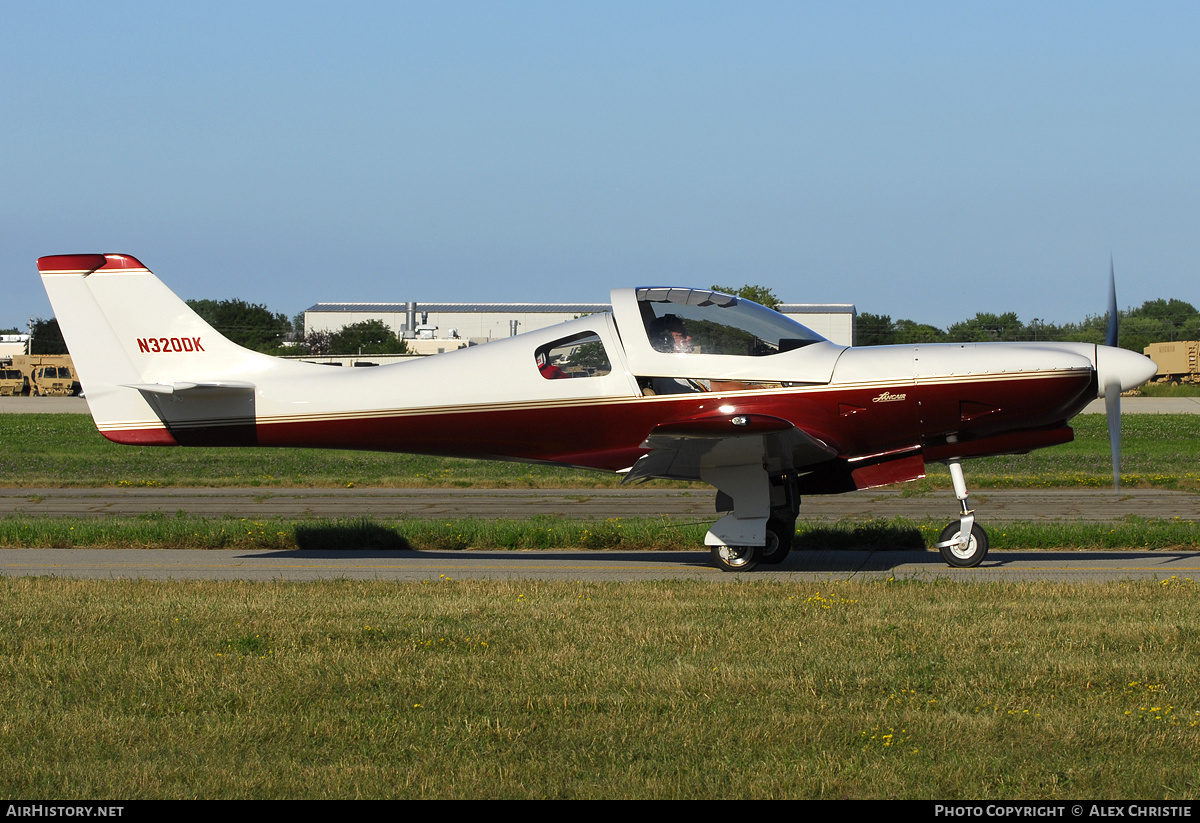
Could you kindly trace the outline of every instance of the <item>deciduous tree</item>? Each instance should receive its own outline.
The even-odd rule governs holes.
[[[777,308],[783,301],[774,294],[772,290],[764,286],[747,284],[739,288],[715,285],[711,286],[712,290],[729,294],[755,302],[772,309]]]
[[[339,332],[334,333],[329,353],[334,355],[367,354],[401,354],[407,352],[407,346],[404,340],[398,338],[382,321],[374,319],[344,326]]]
[[[31,321],[31,333],[32,337],[30,353],[35,354],[54,355],[67,354],[68,350],[61,333],[57,319],[53,318],[48,320],[36,318]]]
[[[270,312],[265,305],[247,303],[239,299],[227,300],[190,300],[186,303],[202,318],[224,336],[236,344],[258,351],[272,351],[280,348],[292,326],[284,314]]]

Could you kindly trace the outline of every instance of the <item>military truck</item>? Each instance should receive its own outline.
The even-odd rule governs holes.
[[[13,355],[5,369],[17,371],[22,375],[23,387],[16,393],[27,394],[31,396],[70,396],[80,393],[80,388],[74,373],[70,355]]]
[[[1154,343],[1144,348],[1144,354],[1152,359],[1158,366],[1158,371],[1151,383],[1168,383],[1174,385],[1185,383],[1200,383],[1200,341],[1177,341],[1173,342]]]
[[[12,396],[24,394],[28,391],[28,382],[24,373],[19,369],[13,367],[10,360],[0,361],[0,396]]]
[[[43,364],[33,368],[30,377],[30,393],[34,396],[71,396],[77,393],[73,371],[69,365]]]

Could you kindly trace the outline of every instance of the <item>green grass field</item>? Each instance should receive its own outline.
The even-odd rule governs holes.
[[[119,446],[104,439],[85,415],[0,415],[0,484],[23,487],[94,486],[434,487],[491,488],[591,488],[618,485],[619,475],[547,466],[376,453],[302,449],[158,448]],[[1073,420],[1077,439],[1072,443],[1019,456],[987,458],[969,461],[967,469],[971,487],[1107,486],[1112,483],[1107,430],[1103,415],[1083,415]],[[1124,418],[1124,485],[1177,489],[1200,489],[1200,415],[1129,415]],[[948,488],[949,476],[941,465],[929,465],[930,478],[908,485],[912,489]]]
[[[0,484],[28,487],[95,486],[274,487],[383,487],[480,488],[600,487],[617,485],[621,479],[618,475],[535,465],[368,452],[307,449],[134,447],[117,445],[101,437],[87,415],[0,415],[0,442],[7,444],[0,458]]]
[[[11,797],[67,799],[288,797],[515,798],[677,798],[1195,799],[1200,796],[1200,633],[1196,582],[972,585],[895,582],[834,584],[567,583],[455,581],[274,584],[0,579],[0,792]]]

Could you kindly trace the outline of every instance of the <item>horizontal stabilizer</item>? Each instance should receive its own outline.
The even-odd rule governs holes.
[[[256,387],[253,383],[238,381],[226,381],[222,382],[179,382],[167,384],[163,383],[123,384],[123,386],[152,394],[175,395],[188,392],[203,391],[209,393],[216,391],[239,391],[252,390]]]

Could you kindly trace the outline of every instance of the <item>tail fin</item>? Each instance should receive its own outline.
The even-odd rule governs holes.
[[[41,257],[38,268],[98,428],[111,441],[149,445],[172,445],[205,441],[244,444],[254,439],[254,379],[276,359],[239,347],[213,329],[133,256],[117,254],[81,254]],[[187,393],[190,403],[166,406],[173,396]],[[204,434],[220,430],[216,441]]]

